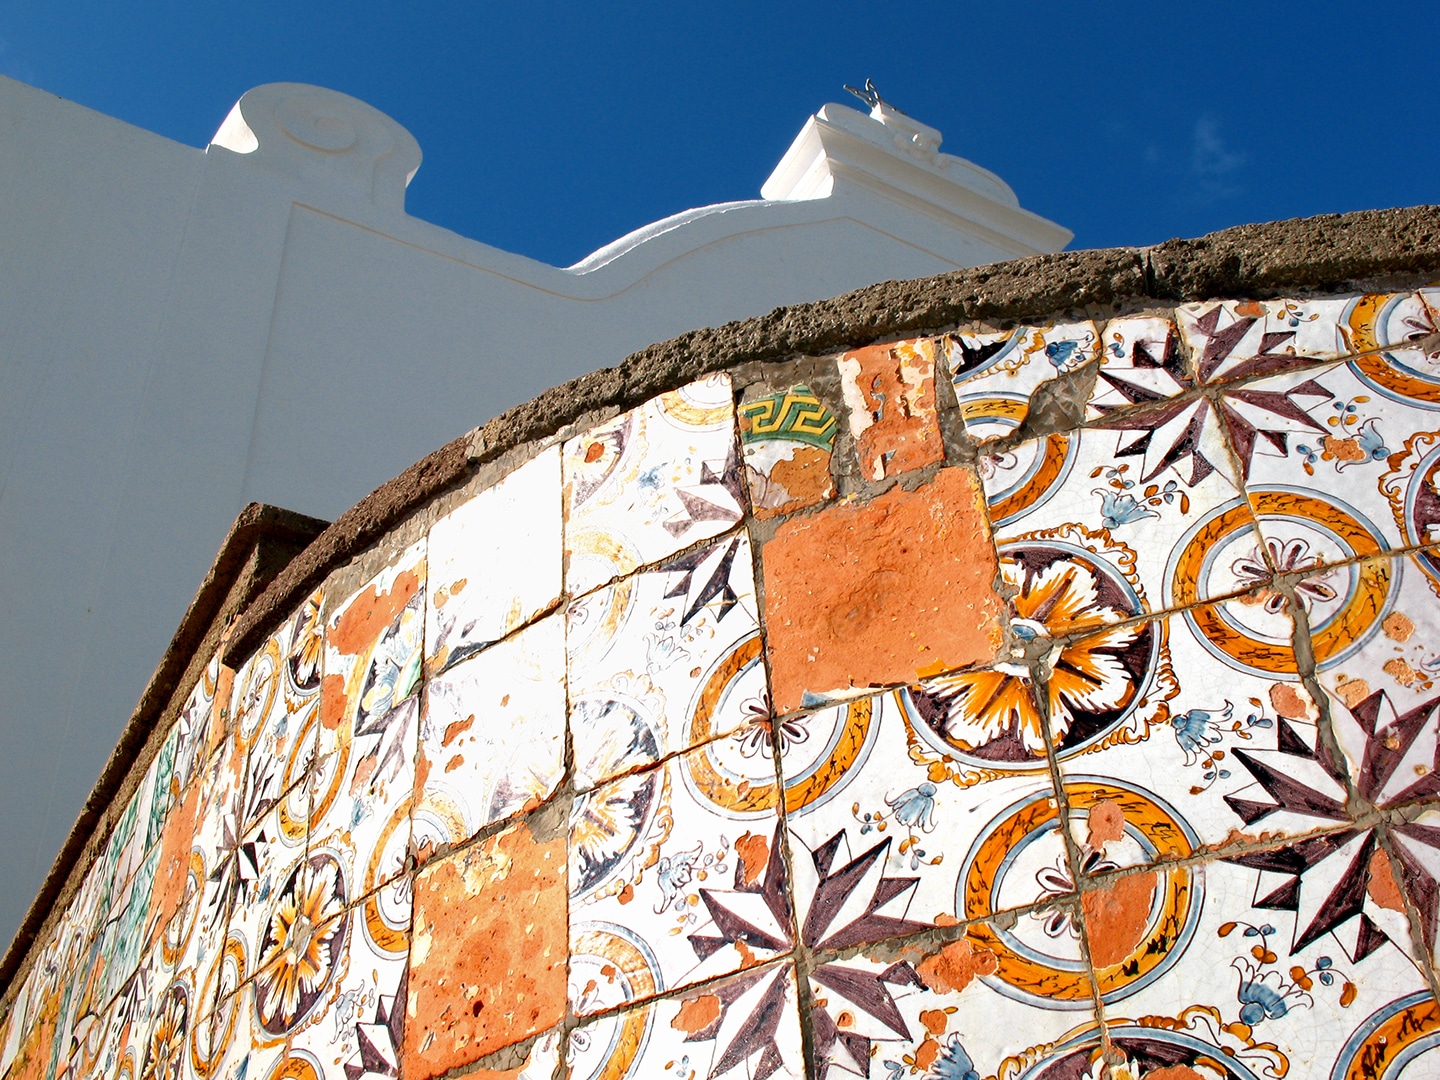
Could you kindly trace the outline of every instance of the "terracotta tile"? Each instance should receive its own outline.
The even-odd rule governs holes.
[[[1043,384],[1075,371],[1101,354],[1101,339],[1094,322],[1086,321],[1038,326],[1022,326],[1006,332],[960,332],[945,336],[942,346],[954,384],[960,410],[968,435],[981,442],[1007,434],[1027,417],[1031,394]]]
[[[596,591],[570,604],[567,616],[570,716],[576,787],[583,788],[770,716],[760,637],[751,548],[748,536],[742,532]]]
[[[792,943],[773,758],[751,759],[731,740],[720,740],[645,771],[634,773],[578,797],[572,814],[569,862],[571,963],[570,994],[574,1013],[586,1015],[746,968],[788,952]]]
[[[575,597],[641,566],[664,559],[687,546],[729,530],[742,518],[744,493],[736,441],[735,416],[730,378],[722,374],[708,377],[649,402],[566,442],[563,450],[566,574],[566,592]]]
[[[835,492],[831,471],[831,461],[838,424],[835,416],[807,385],[797,384],[788,389],[748,400],[738,408],[738,418],[746,482],[755,518],[764,519],[796,511],[829,499]]]
[[[525,624],[557,602],[561,593],[562,553],[561,463],[559,445],[553,446],[440,519],[430,530],[428,552],[430,569],[425,652],[430,670],[435,674]]]
[[[574,1080],[600,1080],[604,1077],[657,1076],[735,1078],[747,1077],[798,1080],[806,1076],[793,967],[781,962],[698,988],[693,992],[602,1016],[577,1028],[571,1036],[570,1077]]]
[[[435,861],[416,876],[414,929],[408,983],[403,1074],[415,1080],[438,1076],[556,1025],[565,1014],[566,933],[565,838],[540,839],[522,822],[475,846]]]
[[[818,959],[810,974],[812,1004],[807,1018],[823,1075],[830,1077],[963,1077],[1023,1075],[1017,1069],[1046,1057],[1080,1059],[1087,1068],[1032,1075],[1089,1076],[1088,1059],[1098,1048],[1093,992],[1076,948],[1063,957],[1055,942],[1037,934],[1038,941],[1023,940],[1023,925],[1016,932],[981,923],[948,940],[924,939]]]
[[[470,839],[483,827],[540,804],[554,792],[564,773],[566,706],[564,614],[558,612],[454,666],[428,683],[421,733],[412,844],[419,860]]]
[[[848,420],[862,475],[875,482],[944,460],[944,447],[937,413],[934,382],[936,343],[927,339],[866,347],[841,355],[836,362],[849,415]]]
[[[474,1080],[553,1080],[559,1067],[563,1048],[568,1046],[571,1041],[558,1030],[553,1030],[538,1037],[521,1054],[519,1046],[501,1052],[507,1060],[519,1060],[519,1064],[508,1067],[488,1068],[482,1066],[464,1074]]]
[[[896,489],[863,506],[835,506],[784,524],[762,550],[765,591],[765,620],[776,710],[783,713],[826,696],[853,694],[857,688],[906,682],[931,671],[982,663],[992,658],[1000,643],[1000,601],[993,588],[996,566],[974,474],[962,469],[942,469],[933,481],[912,492]]]

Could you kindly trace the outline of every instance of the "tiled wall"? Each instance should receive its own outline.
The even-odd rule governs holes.
[[[430,1080],[453,1073],[512,1078],[1018,1077],[1155,1079],[1440,1076],[1434,953],[1440,895],[1440,552],[1440,348],[1437,291],[1296,301],[1216,301],[1098,321],[1065,317],[1005,330],[984,327],[716,374],[535,451],[500,481],[447,498],[316,591],[237,672],[213,664],[0,1026],[5,1080]]]

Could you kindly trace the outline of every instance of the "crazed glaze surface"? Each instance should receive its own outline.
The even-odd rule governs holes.
[[[1103,318],[1060,315],[1009,328],[985,325],[715,374],[532,446],[524,461],[436,504],[325,581],[234,670],[214,661],[0,1023],[4,1080],[522,1077],[1129,1078],[1423,1077],[1440,1070],[1435,954],[1440,892],[1440,395],[1439,289],[1285,300],[1218,299]]]

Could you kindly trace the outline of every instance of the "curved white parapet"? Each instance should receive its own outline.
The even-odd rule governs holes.
[[[939,151],[941,134],[881,102],[870,114],[830,104],[810,119],[757,198],[692,209],[635,231],[568,268],[552,267],[406,215],[404,193],[422,158],[416,140],[395,120],[344,93],[286,82],[244,93],[205,150],[181,145],[0,76],[0,263],[7,273],[0,299],[0,759],[0,859],[11,871],[0,891],[0,940],[16,924],[228,526],[251,500],[330,518],[434,447],[562,381],[611,364],[657,340],[890,279],[918,277],[1063,247],[1071,233],[1020,208],[1011,189],[985,170]]]

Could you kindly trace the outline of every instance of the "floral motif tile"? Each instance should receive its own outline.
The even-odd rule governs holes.
[[[570,1036],[569,1075],[573,1080],[593,1080],[622,1076],[674,1076],[678,1080],[764,1078],[799,1080],[806,1076],[797,1003],[798,997],[793,966],[782,961],[697,988],[693,992],[606,1014],[584,1023]]]
[[[418,748],[426,565],[424,541],[410,547],[390,566],[338,607],[326,624],[322,702],[315,749],[307,755],[315,762],[309,780],[311,833],[324,843],[346,853],[345,864],[354,870],[356,895],[374,890],[404,870],[411,833],[411,808]]]
[[[587,595],[571,604],[567,617],[570,713],[576,784],[582,789],[770,715],[759,627],[751,546],[747,535],[741,532]]]
[[[553,445],[431,526],[428,551],[430,569],[425,652],[430,670],[438,672],[508,634],[557,603],[561,592],[562,562],[561,447]]]
[[[982,922],[947,940],[919,939],[857,953],[818,957],[809,974],[812,1004],[808,1016],[821,1077],[874,1077],[895,1080],[908,1077],[1087,1076],[1090,1056],[1098,1054],[1099,1043],[1093,993],[1088,975],[1072,966],[1058,967],[1045,955],[1018,948],[1010,932]],[[1087,1062],[1082,1070],[1049,1072],[1057,1061],[1078,1059]]]
[[[1046,901],[1048,895],[1035,883],[1035,870],[1065,860],[1064,840],[1044,749],[1028,750],[1013,732],[1038,710],[1029,682],[1014,672],[982,669],[785,721],[778,729],[798,924],[802,941],[810,950],[847,948]],[[966,695],[962,680],[988,696],[1010,700],[1011,734],[975,748],[964,747],[946,732],[945,710],[955,699]]]
[[[728,530],[742,518],[744,504],[731,383],[728,375],[713,375],[660,397],[566,442],[563,450],[566,574],[566,592],[575,597],[643,565],[659,561],[692,544]]]
[[[1106,1001],[1107,1034],[1135,1076],[1174,1064],[1228,1078],[1289,1075],[1356,1076],[1430,1075],[1440,1022],[1427,979],[1413,961],[1408,926],[1384,856],[1370,833],[1362,832],[1336,841],[1332,838],[1205,863],[1192,873],[1192,917],[1157,947],[1150,967],[1121,975]]]
[[[1028,414],[1031,395],[1037,388],[1061,375],[1068,374],[1101,356],[1102,342],[1094,322],[1081,321],[1040,326],[1022,326],[1007,332],[951,334],[942,339],[942,348],[950,371],[967,433],[978,442],[1000,437],[1019,427]]]
[[[755,518],[763,519],[789,513],[823,502],[836,492],[830,467],[838,425],[835,415],[806,384],[797,384],[783,391],[763,394],[745,402],[738,408],[738,419],[746,483]]]
[[[1189,453],[1182,461],[1152,445],[1164,432],[1147,430],[1144,445],[1130,442],[1133,432],[1089,428],[1027,442],[1009,452],[987,455],[981,462],[987,502],[1007,583],[1016,591],[1011,605],[1023,633],[1053,636],[1075,628],[1104,624],[1245,590],[1270,579],[1251,512],[1240,489],[1201,455],[1207,445],[1204,438],[1181,440]],[[1217,458],[1224,453],[1223,440],[1212,448]]]
[[[419,857],[468,841],[483,827],[540,804],[555,791],[564,773],[566,716],[565,629],[563,613],[556,613],[454,666],[428,683],[421,723],[416,805],[412,825],[414,847]]]
[[[1294,626],[1282,596],[1264,591],[1078,639],[1052,662],[1050,723],[1070,811],[1070,829],[1087,873],[1095,874],[1189,858],[1222,845],[1304,835],[1349,825],[1345,768],[1333,758],[1320,731],[1320,711],[1299,679],[1293,641]]]
[[[414,923],[408,974],[402,1074],[410,1080],[442,1075],[556,1026],[565,1014],[566,942],[565,838],[535,835],[524,820],[478,844],[434,860],[415,876]]]
[[[999,647],[1001,602],[993,589],[995,566],[977,479],[969,469],[947,468],[912,492],[897,487],[866,504],[834,506],[784,522],[762,549],[766,630],[774,709],[783,713],[882,686],[906,683],[930,673],[990,661]]]
[[[937,348],[933,340],[917,340],[871,346],[841,355],[836,362],[848,414],[849,431],[854,441],[861,472],[868,480],[877,481],[944,460],[945,454],[936,404],[934,379]]]
[[[570,996],[575,1014],[586,1015],[745,968],[790,950],[792,942],[773,760],[746,755],[744,745],[732,739],[710,744],[592,790],[574,801],[570,827]]]

